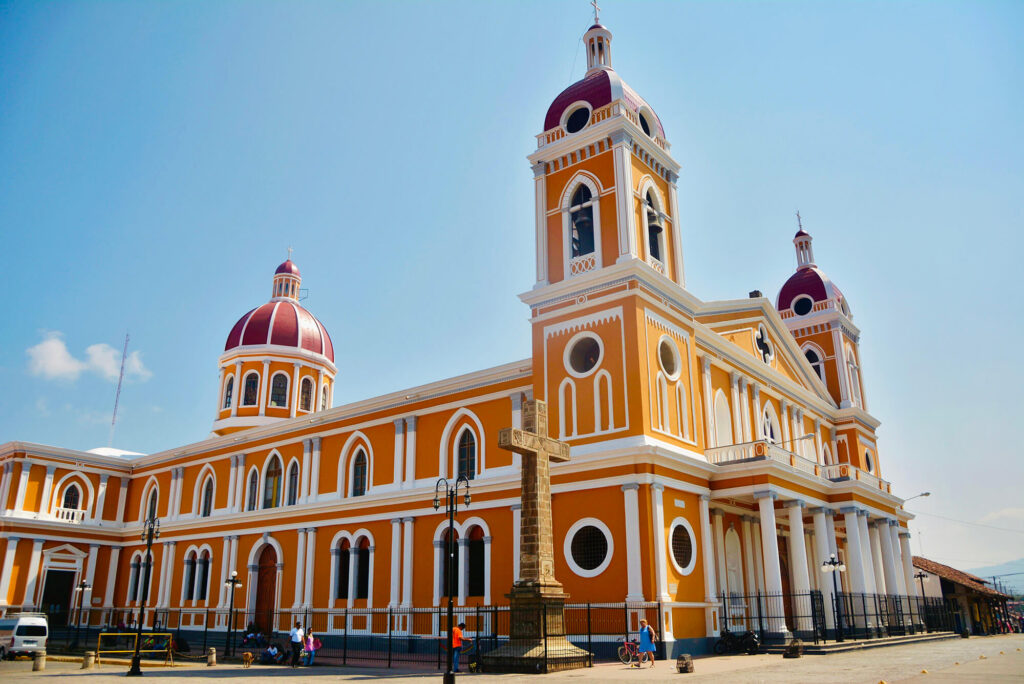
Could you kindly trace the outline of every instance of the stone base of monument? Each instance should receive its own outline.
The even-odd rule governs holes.
[[[587,667],[592,663],[592,654],[571,643],[566,635],[564,620],[564,594],[542,595],[532,592],[518,592],[514,589],[510,597],[510,636],[508,642],[481,656],[481,667],[486,672],[529,673],[545,673]]]

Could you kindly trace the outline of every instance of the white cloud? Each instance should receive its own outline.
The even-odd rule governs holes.
[[[994,511],[982,517],[979,522],[985,523],[997,521],[1019,521],[1024,522],[1024,508],[1017,508],[1009,507]]]
[[[29,357],[29,370],[31,374],[49,379],[72,381],[77,379],[83,371],[90,371],[111,382],[118,381],[120,370],[120,352],[109,344],[101,343],[91,345],[85,349],[86,361],[80,360],[71,355],[60,332],[48,332],[40,343],[29,348],[26,353]],[[138,351],[131,351],[125,360],[125,378],[130,379],[147,380],[153,375],[145,366]]]

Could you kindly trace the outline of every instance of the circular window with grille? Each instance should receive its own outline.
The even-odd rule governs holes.
[[[569,341],[566,347],[564,362],[567,369],[573,377],[583,377],[588,375],[596,369],[603,357],[603,346],[599,338],[591,333],[579,333]]]
[[[594,518],[587,518],[578,521],[570,528],[565,537],[564,550],[566,561],[572,571],[583,577],[593,577],[598,575],[608,567],[613,553],[613,543],[610,531],[604,523]]]
[[[696,556],[695,537],[692,527],[686,519],[681,517],[675,519],[671,524],[669,536],[670,552],[672,562],[678,572],[683,575],[687,575],[691,573],[695,565]]]
[[[805,295],[799,297],[792,302],[792,309],[795,314],[799,316],[807,315],[813,307],[813,299],[810,297]]]
[[[572,134],[578,132],[587,126],[590,122],[591,110],[589,106],[585,103],[581,103],[577,106],[567,108],[567,113],[564,117],[563,126],[567,133]]]
[[[676,380],[679,376],[681,365],[679,352],[677,346],[667,335],[663,335],[660,340],[658,346],[658,358],[661,369],[666,375],[668,380]]]

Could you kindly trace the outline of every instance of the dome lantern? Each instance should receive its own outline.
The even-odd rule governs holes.
[[[810,268],[815,266],[812,244],[813,239],[810,234],[804,231],[802,227],[802,219],[798,210],[796,214],[798,221],[798,231],[793,240],[796,251],[798,265],[798,269]]]

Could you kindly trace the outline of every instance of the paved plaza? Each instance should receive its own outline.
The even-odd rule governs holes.
[[[635,670],[616,664],[602,664],[593,668],[538,676],[461,674],[460,679],[481,684],[548,681],[645,682],[713,681],[743,684],[772,683],[825,683],[876,684],[880,682],[1024,682],[1024,635],[958,639],[872,649],[822,656],[806,656],[798,660],[785,660],[779,655],[709,657],[695,660],[696,673],[688,675],[677,674],[671,662],[659,661],[654,669]],[[420,671],[324,667],[304,668],[297,671],[286,667],[253,667],[247,670],[232,664],[210,668],[194,665],[171,668],[145,668],[145,677],[169,683],[196,679],[262,681],[288,677],[313,678],[318,681],[349,681],[394,680],[400,682],[440,682],[440,674]],[[44,672],[33,673],[30,661],[0,662],[0,675],[4,682],[41,681],[63,681],[72,677],[80,684],[122,681],[126,667],[109,665],[83,672],[78,664],[49,661]]]

